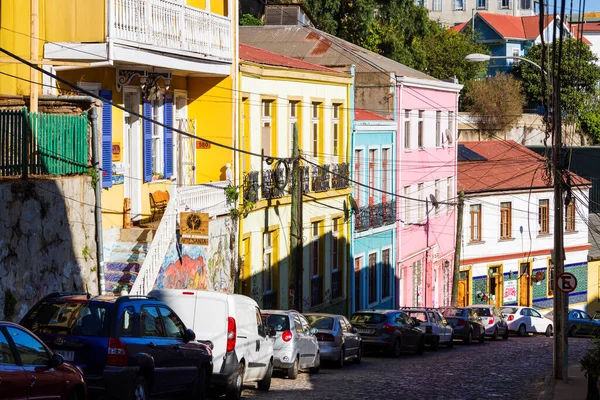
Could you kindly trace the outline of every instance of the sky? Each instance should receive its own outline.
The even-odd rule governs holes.
[[[585,0],[585,11],[587,12],[596,11],[600,11],[600,0]],[[573,8],[573,13],[579,13],[579,8],[580,0],[572,0]],[[553,10],[555,0],[545,0],[544,2],[549,4],[551,10]],[[571,4],[571,0],[566,0],[567,13],[569,11]],[[560,7],[560,0],[558,2],[558,7]],[[583,5],[583,0],[581,0],[581,4]]]

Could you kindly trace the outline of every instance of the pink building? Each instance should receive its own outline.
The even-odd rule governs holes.
[[[397,159],[399,163],[397,176],[397,193],[405,197],[398,201],[397,246],[398,306],[421,306],[436,307],[450,304],[456,230],[456,186],[457,164],[456,151],[458,100],[461,85],[441,81],[397,77]]]

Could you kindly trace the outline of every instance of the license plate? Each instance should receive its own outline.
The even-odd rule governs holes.
[[[74,351],[68,351],[58,350],[54,353],[61,355],[65,361],[74,361]]]
[[[358,329],[358,332],[364,334],[371,334],[373,331],[369,329]]]

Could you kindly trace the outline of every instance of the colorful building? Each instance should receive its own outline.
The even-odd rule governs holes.
[[[369,111],[355,107],[352,140],[353,157],[352,162],[352,180],[368,183],[373,189],[355,185],[353,197],[358,209],[354,210],[353,233],[351,251],[354,261],[354,291],[352,311],[368,308],[390,309],[395,307],[397,290],[394,263],[396,256],[396,197],[391,194],[396,193],[396,122]]]
[[[242,213],[239,218],[241,267],[240,274],[240,292],[256,299],[263,308],[291,308],[289,282],[291,208],[290,183],[290,161],[278,162],[276,158],[291,158],[293,129],[297,125],[303,172],[303,260],[302,311],[325,311],[347,313],[349,299],[347,266],[350,231],[348,216],[350,186],[349,182],[350,118],[350,90],[353,78],[349,71],[343,72],[287,57],[248,45],[240,44],[240,130],[237,138],[241,149],[255,154],[239,154],[236,186],[241,188]]]
[[[554,243],[553,188],[546,169],[546,159],[513,141],[485,141],[481,142],[464,142],[459,145],[458,166],[458,189],[465,191],[465,203],[463,217],[461,264],[458,296],[459,305],[482,304],[531,306],[541,309],[550,309],[553,305],[554,268],[552,262]],[[586,309],[588,300],[588,251],[590,247],[588,239],[588,199],[590,182],[573,173],[569,173],[572,190],[565,195],[570,200],[564,211],[565,271],[574,274],[578,281],[575,291],[569,295],[570,307]]]

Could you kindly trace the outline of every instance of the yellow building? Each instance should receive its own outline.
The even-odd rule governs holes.
[[[245,45],[240,45],[240,126],[238,140],[242,149],[267,157],[290,158],[292,153],[293,125],[298,124],[299,146],[304,169],[303,224],[303,270],[302,311],[315,310],[344,313],[348,308],[348,253],[350,236],[348,214],[350,188],[348,181],[342,178],[349,176],[350,116],[349,110],[352,79],[351,74],[315,65]],[[240,274],[240,292],[255,298],[263,308],[291,308],[288,283],[291,215],[290,173],[282,164],[260,156],[240,154],[236,178],[242,193],[242,202],[254,207],[246,217],[240,216],[240,255],[242,262]]]
[[[235,45],[238,2],[233,0],[134,0],[39,0],[37,44],[44,68],[63,78],[126,108],[211,141],[233,147],[235,138],[237,52]],[[159,190],[170,190],[171,184],[184,185],[225,180],[228,164],[234,163],[234,152],[205,142],[188,138],[105,104],[99,128],[102,132],[102,187],[103,226],[105,230],[122,226],[124,198],[131,198],[131,216],[134,221],[150,217],[149,193]],[[1,3],[1,19],[0,46],[13,51],[23,58],[30,59],[32,41],[30,1],[6,0]],[[46,86],[30,84],[30,69],[2,56],[0,69],[0,94],[29,95],[31,86],[37,87],[40,94],[78,94],[62,83],[54,91],[55,81],[39,74],[37,80]]]
[[[587,312],[593,317],[596,313],[600,312],[600,260],[594,259],[588,262],[588,281],[587,294],[588,298],[587,305]]]

